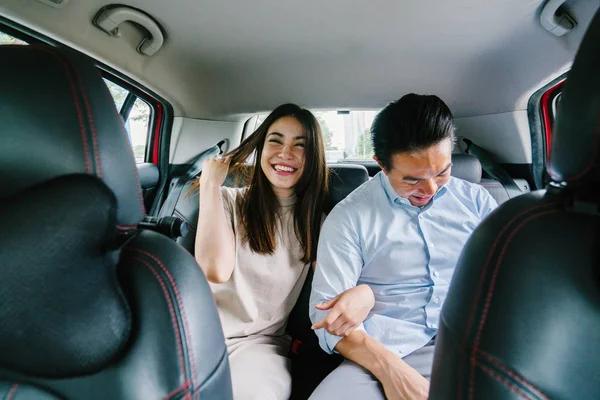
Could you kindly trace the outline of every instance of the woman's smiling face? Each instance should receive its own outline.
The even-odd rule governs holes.
[[[306,138],[301,124],[294,117],[288,116],[276,120],[268,129],[263,146],[260,163],[263,172],[271,184],[275,195],[279,198],[284,198],[291,197],[295,192],[295,187],[303,173],[305,160],[305,144]]]

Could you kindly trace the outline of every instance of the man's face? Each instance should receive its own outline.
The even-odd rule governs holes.
[[[451,139],[446,139],[441,142],[426,149],[412,153],[406,152],[400,153],[396,153],[391,156],[391,162],[392,168],[389,170],[382,168],[384,172],[387,176],[392,186],[398,195],[409,200],[412,205],[418,207],[422,207],[429,203],[438,190],[447,183],[450,178],[452,145]]]

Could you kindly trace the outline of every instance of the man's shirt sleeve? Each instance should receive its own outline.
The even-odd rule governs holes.
[[[475,201],[478,209],[481,220],[487,217],[492,211],[498,207],[498,205],[496,201],[491,195],[484,187],[480,187],[477,193]]]
[[[363,263],[358,234],[347,212],[337,207],[330,214],[323,225],[320,236],[317,254],[317,263],[313,279],[309,310],[310,318],[313,324],[326,317],[331,310],[316,310],[315,305],[329,300],[341,293],[356,286],[361,274]],[[343,338],[328,333],[324,328],[315,331],[319,339],[320,346],[328,353],[334,353],[336,344]],[[358,329],[364,330],[362,324]]]

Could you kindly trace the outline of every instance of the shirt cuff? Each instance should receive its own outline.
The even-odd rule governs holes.
[[[319,336],[320,338],[323,337],[323,342],[321,346],[324,350],[330,354],[340,354],[335,348],[340,341],[345,337],[341,336],[338,336],[328,333],[323,327],[322,332]],[[364,325],[361,323],[356,329],[355,331],[365,331]]]

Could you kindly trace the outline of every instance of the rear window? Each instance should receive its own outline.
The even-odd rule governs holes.
[[[328,163],[342,162],[345,160],[365,160],[373,158],[373,150],[370,131],[372,122],[378,111],[374,110],[353,110],[351,111],[312,111],[320,124],[326,151],[326,158]],[[268,114],[260,114],[256,121],[255,130],[263,122]]]

